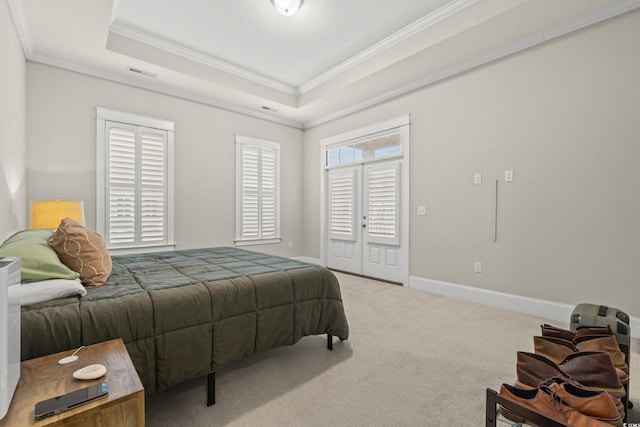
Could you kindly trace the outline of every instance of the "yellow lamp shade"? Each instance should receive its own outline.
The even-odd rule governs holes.
[[[62,219],[69,218],[85,226],[84,208],[83,201],[72,201],[56,199],[57,200],[36,200],[30,202],[30,229],[57,229]]]

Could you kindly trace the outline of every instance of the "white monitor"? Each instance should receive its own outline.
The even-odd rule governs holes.
[[[0,419],[4,418],[7,412],[17,385],[20,374],[20,355],[21,349],[20,332],[20,285],[21,281],[20,258],[10,257],[0,257]]]

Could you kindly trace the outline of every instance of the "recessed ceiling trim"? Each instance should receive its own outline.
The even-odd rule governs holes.
[[[308,129],[373,106],[424,87],[438,81],[511,54],[616,16],[640,8],[640,0],[629,0],[619,1],[607,8],[590,13],[571,22],[550,28],[510,44],[432,74],[398,88],[337,110],[330,114],[307,121],[303,123],[272,116],[183,90],[168,88],[156,83],[144,82],[132,77],[124,77],[118,74],[71,62],[62,59],[33,52],[33,45],[24,18],[21,2],[17,0],[6,0],[27,60],[29,60],[80,73],[192,101],[299,129]]]
[[[345,61],[323,73],[313,78],[299,86],[299,94],[302,94],[332,79],[363,62],[398,44],[412,36],[428,28],[454,14],[477,2],[479,0],[454,0],[393,34]]]
[[[228,63],[211,56],[180,45],[153,35],[119,22],[112,22],[110,29],[114,33],[166,51],[240,77],[245,78],[291,95],[298,96],[336,77],[363,62],[400,43],[410,37],[422,31],[477,2],[479,0],[455,0],[420,19],[338,65],[304,83],[298,87],[294,87],[240,67]]]
[[[115,22],[110,25],[110,31],[114,33],[185,58],[237,76],[241,77],[294,96],[299,94],[298,90],[294,87],[240,67],[231,64],[195,50],[187,48],[178,44],[147,33],[121,23]]]
[[[58,68],[79,73],[130,86],[199,103],[224,110],[249,116],[288,126],[293,128],[302,129],[303,125],[298,122],[268,115],[231,104],[226,103],[207,97],[195,94],[191,92],[167,87],[150,81],[137,79],[65,60],[60,58],[42,54],[34,53],[28,60],[34,62],[52,66]]]
[[[535,46],[628,12],[640,7],[640,0],[626,0],[607,8],[590,13],[567,23],[551,28],[521,39],[507,45],[497,48],[458,64],[446,68],[377,96],[365,100],[325,116],[303,123],[303,129],[308,129],[340,118],[371,107],[417,90],[437,82]]]

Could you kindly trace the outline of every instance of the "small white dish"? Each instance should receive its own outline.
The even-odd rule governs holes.
[[[63,365],[75,362],[79,358],[77,355],[82,349],[86,348],[85,346],[81,346],[70,356],[65,357],[59,360],[57,364]]]
[[[72,355],[73,356],[68,356],[63,358],[58,361],[58,364],[62,365],[72,363],[78,360],[78,356]]]
[[[90,380],[99,378],[106,374],[107,369],[104,365],[98,364],[93,364],[77,370],[73,374],[73,378],[80,380]]]

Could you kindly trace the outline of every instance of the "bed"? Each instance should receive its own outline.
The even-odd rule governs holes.
[[[236,360],[276,347],[294,344],[304,336],[327,334],[329,349],[334,336],[345,341],[349,333],[338,281],[332,272],[323,267],[294,260],[231,247],[218,247],[111,257],[112,269],[107,281],[99,286],[87,286],[85,296],[74,295],[22,306],[22,360],[122,337],[146,391],[161,390],[193,378],[208,375],[208,405],[215,402],[215,371]]]

